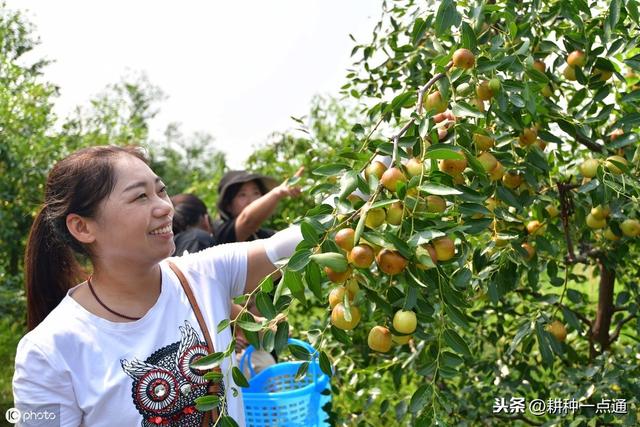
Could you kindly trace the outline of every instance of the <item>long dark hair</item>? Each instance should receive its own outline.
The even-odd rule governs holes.
[[[174,208],[174,214],[172,227],[175,235],[184,231],[187,229],[196,225],[200,222],[202,216],[208,213],[207,207],[201,199],[192,194],[180,194],[171,198]]]
[[[46,182],[44,203],[37,215],[31,228],[25,254],[25,282],[27,298],[27,324],[29,331],[34,328],[60,303],[67,291],[86,275],[75,257],[74,252],[86,256],[90,255],[85,247],[72,236],[66,225],[66,216],[71,213],[90,218],[95,216],[99,203],[111,193],[115,185],[114,158],[123,155],[131,155],[148,162],[139,147],[96,146],[80,150],[59,161],[50,171]]]

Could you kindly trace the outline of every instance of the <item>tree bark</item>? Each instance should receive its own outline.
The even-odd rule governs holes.
[[[614,313],[614,306],[613,301],[615,277],[615,270],[611,269],[607,267],[603,258],[599,256],[598,261],[598,265],[600,269],[600,277],[598,302],[596,318],[591,329],[591,339],[600,344],[600,352],[607,350],[610,344],[610,337],[609,332],[611,324],[611,320]],[[595,350],[592,347],[592,354]],[[595,354],[590,355],[595,357]]]

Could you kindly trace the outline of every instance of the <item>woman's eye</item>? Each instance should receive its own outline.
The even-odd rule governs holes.
[[[136,199],[136,200],[145,198],[147,197],[146,193],[143,193],[139,195]]]
[[[159,193],[166,194],[167,190],[166,186],[163,186],[159,191]]]

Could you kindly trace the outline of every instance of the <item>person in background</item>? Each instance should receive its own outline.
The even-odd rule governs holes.
[[[289,184],[288,179],[279,185],[275,179],[263,175],[249,173],[245,171],[230,171],[224,175],[218,186],[219,199],[217,203],[220,219],[214,222],[214,236],[218,244],[248,241],[272,236],[275,231],[262,228],[262,224],[271,216],[276,209],[280,200],[286,197],[298,197],[301,192],[300,188]],[[302,174],[305,168],[301,167],[294,176],[299,178]]]
[[[186,253],[194,253],[215,245],[216,243],[215,239],[213,238],[211,220],[206,206],[202,200],[193,194],[179,194],[171,198],[175,210],[172,224],[176,249],[174,255],[180,256]]]
[[[245,171],[230,171],[223,176],[218,187],[219,197],[217,205],[220,219],[214,222],[214,235],[218,244],[238,242],[267,238],[274,234],[273,230],[262,228],[262,224],[271,216],[276,209],[279,201],[286,197],[298,197],[301,192],[301,188],[290,185],[288,179],[278,186],[275,179],[262,175],[249,173]],[[250,362],[256,374],[277,362],[276,354],[257,349],[252,353]],[[241,329],[235,330],[237,360],[241,360],[248,343]],[[247,307],[249,312],[258,322],[264,320],[255,304],[253,297]],[[294,177],[300,177],[304,171],[303,166],[295,173]],[[240,313],[241,307],[234,306],[232,313]],[[249,376],[248,362],[244,370],[245,375]]]

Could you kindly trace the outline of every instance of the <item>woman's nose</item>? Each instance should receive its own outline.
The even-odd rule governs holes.
[[[154,214],[159,217],[166,216],[173,216],[174,209],[172,204],[169,199],[165,199],[159,198],[157,204],[157,205],[154,209]]]

